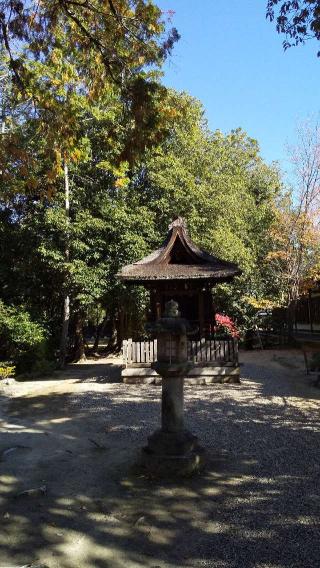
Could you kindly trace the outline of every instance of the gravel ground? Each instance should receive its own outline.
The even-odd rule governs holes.
[[[202,474],[182,482],[161,482],[147,478],[141,471],[132,469],[140,448],[159,422],[161,388],[154,386],[133,386],[120,384],[118,361],[100,360],[95,364],[73,366],[64,375],[49,381],[18,383],[2,387],[2,433],[0,447],[0,507],[0,568],[30,564],[52,568],[177,568],[320,568],[319,520],[320,516],[320,393],[303,374],[301,358],[298,352],[243,353],[242,385],[189,386],[185,388],[186,419],[188,428],[199,437],[207,452],[207,467]],[[20,491],[46,486],[44,492],[19,496]]]

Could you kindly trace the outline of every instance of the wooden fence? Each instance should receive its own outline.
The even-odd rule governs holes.
[[[132,341],[132,339],[128,339],[123,341],[122,350],[124,363],[127,365],[138,363],[147,364],[151,363],[157,360],[157,340],[150,340]]]
[[[188,354],[188,359],[194,363],[202,364],[209,363],[238,363],[238,343],[237,339],[231,338],[221,340],[217,339],[209,339],[203,338],[199,340],[188,340],[187,350]],[[126,366],[134,364],[148,365],[157,360],[157,339],[151,340],[146,339],[139,341],[132,341],[132,339],[123,340],[122,353],[123,351],[123,361]]]
[[[315,291],[311,290],[308,295],[303,296],[294,302],[291,303],[288,309],[293,326],[293,332],[306,331],[319,333],[320,329],[320,291]]]
[[[221,340],[217,339],[209,339],[203,338],[197,341],[195,340],[189,340],[187,348],[188,350],[188,359],[196,363],[223,362],[238,363],[238,343],[237,339],[231,338]]]

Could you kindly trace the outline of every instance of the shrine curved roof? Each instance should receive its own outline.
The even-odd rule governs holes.
[[[138,261],[122,268],[118,275],[121,280],[141,283],[149,281],[172,280],[186,280],[190,279],[222,281],[228,281],[241,274],[241,271],[237,265],[214,256],[196,246],[189,238],[184,220],[180,217],[171,223],[167,237],[160,248]]]

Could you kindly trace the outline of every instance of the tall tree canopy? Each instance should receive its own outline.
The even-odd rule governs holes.
[[[82,160],[89,152],[88,144],[84,139],[81,119],[86,115],[89,121],[92,114],[104,116],[109,123],[109,132],[105,139],[106,150],[113,149],[113,166],[126,162],[131,163],[139,153],[159,139],[165,131],[168,102],[166,98],[166,89],[158,82],[158,71],[179,36],[174,28],[167,33],[165,18],[160,9],[151,2],[143,0],[117,0],[76,2],[69,0],[46,0],[42,2],[6,0],[0,2],[0,41],[7,58],[7,68],[12,80],[11,99],[12,108],[19,104],[37,125],[37,135],[43,139],[44,150],[48,153],[51,178],[61,173],[61,159]],[[4,168],[14,146],[14,160],[18,151],[13,130],[8,128],[8,135],[2,145],[2,165]],[[20,161],[26,161],[28,152],[26,148],[19,157]],[[118,123],[121,116],[122,124],[117,130],[113,124]]]
[[[52,244],[56,251],[56,268],[64,295],[61,341],[61,362],[64,361],[69,323],[70,293],[74,294],[75,266],[72,261],[73,231],[76,225],[70,205],[70,190],[76,191],[69,175],[73,165],[89,162],[108,171],[110,185],[116,185],[117,180],[129,170],[146,149],[160,143],[166,135],[176,110],[171,108],[167,90],[158,80],[160,68],[179,36],[174,27],[166,33],[166,17],[151,0],[108,0],[102,3],[98,1],[45,0],[41,2],[5,0],[0,3],[0,38],[4,71],[0,79],[9,76],[9,87],[1,98],[10,109],[3,118],[0,151],[1,189],[4,197],[20,194],[19,207],[24,201],[32,207],[32,202],[27,196],[47,198],[58,197],[55,206],[45,208],[41,202],[36,213],[39,220],[42,214],[42,227],[46,225],[48,219],[59,219],[60,236],[53,238]],[[101,152],[97,161],[92,145],[91,124],[99,123]],[[60,196],[62,178],[64,197]]]
[[[281,186],[276,168],[267,166],[260,158],[258,144],[240,129],[225,135],[208,129],[201,104],[187,95],[168,91],[169,108],[178,109],[171,119],[165,138],[143,152],[131,167],[116,170],[108,164],[112,161],[112,151],[106,153],[105,138],[109,134],[110,122],[104,114],[83,115],[78,127],[89,142],[90,152],[85,160],[71,162],[69,167],[70,187],[70,202],[69,219],[65,214],[63,179],[57,178],[54,192],[47,190],[52,183],[46,172],[46,155],[32,118],[24,124],[23,140],[34,152],[32,174],[42,191],[21,193],[25,183],[24,172],[12,162],[11,194],[2,200],[1,219],[0,279],[2,290],[1,297],[8,304],[25,306],[29,313],[49,327],[52,338],[58,333],[61,323],[61,308],[66,293],[70,297],[71,319],[71,336],[83,326],[85,319],[100,310],[99,318],[107,313],[109,320],[116,316],[118,320],[125,308],[128,325],[138,332],[143,297],[139,291],[127,291],[119,283],[115,275],[121,266],[140,258],[158,246],[166,233],[169,222],[177,215],[185,216],[192,237],[197,243],[217,255],[239,263],[244,271],[244,278],[237,282],[231,293],[225,290],[220,293],[226,307],[237,315],[243,313],[245,296],[262,297],[278,293],[265,259],[270,247],[270,228],[274,217],[272,204]],[[114,114],[113,129],[122,131],[121,116]],[[68,235],[68,259],[64,256],[66,231]]]
[[[173,28],[166,37],[163,36],[165,29],[162,12],[153,2],[144,0],[107,0],[103,2],[96,0],[46,0],[42,1],[2,0],[0,4],[0,40],[9,55],[10,65],[17,81],[22,87],[24,81],[28,79],[27,59],[42,61],[50,58],[55,63],[59,57],[59,50],[65,48],[69,59],[76,67],[83,86],[93,95],[98,85],[111,78],[114,82],[119,83],[124,80],[124,74],[129,74],[147,64],[160,64],[169,52],[178,36],[177,31]],[[17,54],[17,45],[23,42],[23,51]]]
[[[320,270],[319,256],[320,244],[319,218],[320,210],[320,127],[318,121],[310,119],[307,122],[300,124],[297,130],[297,142],[290,150],[290,156],[294,169],[294,191],[283,196],[276,204],[275,213],[277,221],[272,230],[272,246],[268,256],[271,262],[277,265],[276,272],[282,275],[284,296],[287,301],[296,300],[301,293],[315,284],[319,280]]]
[[[235,282],[234,286],[225,286],[220,298],[225,308],[241,318],[246,309],[247,297],[277,297],[279,293],[279,281],[276,285],[274,275],[266,258],[270,247],[270,231],[274,218],[273,204],[281,189],[281,182],[277,167],[265,164],[260,156],[258,143],[239,128],[225,135],[220,131],[213,132],[208,129],[202,105],[183,93],[180,104],[184,109],[183,116],[177,118],[169,136],[160,148],[149,152],[147,158],[136,171],[128,188],[128,192],[139,197],[141,205],[148,205],[158,239],[154,246],[158,245],[166,231],[170,221],[179,214],[185,217],[193,240],[202,247],[216,255],[239,264],[243,271],[243,277]]]

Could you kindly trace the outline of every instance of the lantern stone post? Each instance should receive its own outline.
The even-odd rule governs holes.
[[[157,360],[152,366],[162,378],[161,428],[155,431],[148,439],[148,444],[143,450],[143,465],[152,473],[162,476],[187,476],[200,469],[204,461],[204,452],[198,444],[197,437],[184,428],[184,402],[183,397],[184,377],[193,364],[188,361],[187,350],[187,334],[193,331],[187,320],[180,317],[177,303],[172,300],[166,303],[164,316],[148,328],[157,336],[158,354]]]

